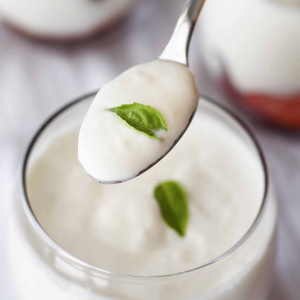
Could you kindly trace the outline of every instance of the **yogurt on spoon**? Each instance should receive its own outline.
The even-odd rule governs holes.
[[[180,137],[189,123],[196,109],[198,101],[198,94],[194,78],[187,66],[173,61],[157,60],[136,66],[126,71],[103,87],[96,96],[87,113],[80,130],[78,146],[78,154],[79,160],[85,169],[93,178],[102,182],[118,182],[127,180],[136,176],[157,161],[168,152]],[[152,131],[152,136],[130,125],[128,118],[121,117],[111,109],[120,107],[127,104],[131,113],[136,113],[135,117],[149,117],[150,130],[157,116],[161,119],[161,129]],[[146,109],[137,112],[134,105]],[[143,114],[151,110],[148,116]]]
[[[179,19],[169,42],[158,60],[136,66],[126,71],[101,89],[91,105],[80,129],[78,145],[78,157],[86,172],[97,181],[103,183],[119,183],[133,178],[141,174],[155,164],[171,150],[186,130],[196,110],[198,101],[198,94],[194,78],[188,67],[188,50],[191,37],[196,21],[204,4],[205,0],[190,0],[186,5]]]

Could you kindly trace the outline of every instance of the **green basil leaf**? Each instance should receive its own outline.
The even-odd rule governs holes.
[[[159,204],[162,216],[166,223],[173,229],[181,236],[185,236],[189,217],[188,205],[187,198],[187,194],[185,190],[178,182],[174,181],[165,181],[156,186],[154,191],[154,195]]]
[[[110,108],[108,110],[118,115],[125,123],[139,132],[147,135],[153,138],[157,138],[155,134],[159,129],[168,130],[166,122],[159,111],[154,108],[150,106],[134,102],[133,104],[127,104],[116,107]]]

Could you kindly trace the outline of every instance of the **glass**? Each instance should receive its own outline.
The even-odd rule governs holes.
[[[238,104],[260,118],[274,124],[293,129],[300,129],[300,73],[299,69],[300,53],[300,2],[291,0],[230,0],[226,1],[210,0],[205,5],[199,23],[199,45],[201,56],[206,67],[211,75],[225,88],[232,99],[236,100]]]
[[[28,36],[48,41],[71,41],[89,38],[104,32],[111,28],[114,25],[125,15],[136,0],[111,0],[107,1],[99,0],[42,0],[44,1],[34,0],[21,1],[19,0],[0,0],[0,14],[5,23],[9,25],[18,31]]]
[[[9,264],[14,280],[15,290],[20,300],[45,299],[61,299],[65,300],[88,299],[137,299],[141,300],[170,299],[188,299],[239,300],[243,299],[260,300],[266,299],[268,292],[272,275],[275,246],[276,205],[270,188],[267,170],[264,158],[259,145],[249,128],[240,120],[224,108],[210,100],[202,98],[199,104],[199,110],[219,120],[237,134],[247,145],[260,164],[264,174],[264,196],[261,201],[261,207],[252,225],[243,237],[231,248],[227,252],[202,266],[195,266],[195,269],[180,273],[161,276],[133,276],[115,273],[92,266],[72,256],[53,241],[41,227],[32,212],[26,190],[26,178],[28,169],[40,152],[47,146],[48,142],[57,130],[70,126],[76,119],[76,123],[83,118],[91,101],[96,94],[92,93],[72,102],[61,109],[47,120],[36,133],[27,150],[23,164],[22,173],[16,205],[16,213],[9,225]]]

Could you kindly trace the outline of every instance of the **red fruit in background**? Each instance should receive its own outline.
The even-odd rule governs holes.
[[[234,88],[226,75],[223,80],[224,85],[227,91],[236,99],[242,107],[244,107],[257,116],[271,123],[285,128],[294,129],[300,129],[300,93],[293,95],[275,95],[256,92],[243,93]]]

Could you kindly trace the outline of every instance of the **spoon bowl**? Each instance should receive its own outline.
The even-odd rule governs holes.
[[[156,61],[131,68],[106,85],[97,95],[90,108],[82,125],[79,136],[78,157],[85,170],[95,181],[105,184],[116,184],[132,179],[148,170],[168,154],[180,139],[190,124],[196,111],[198,102],[198,94],[194,78],[188,67],[188,51],[193,30],[205,0],[189,0],[186,5],[177,23],[170,40],[162,53]],[[143,109],[150,108],[160,114],[160,109],[165,114],[162,118],[167,126],[163,129],[169,132],[158,139],[163,142],[159,145],[147,136],[147,140],[141,136],[133,136],[134,123],[142,122],[144,115],[139,115],[137,119],[129,123],[118,114],[112,118],[112,113],[124,106],[129,109],[131,99],[139,99],[139,104]],[[152,127],[152,120],[149,114],[146,118],[148,126]],[[111,139],[111,144],[104,143],[109,135]],[[139,114],[130,110],[131,116]],[[179,87],[172,92],[171,86]],[[128,126],[124,126],[124,122],[131,127],[128,131]]]

